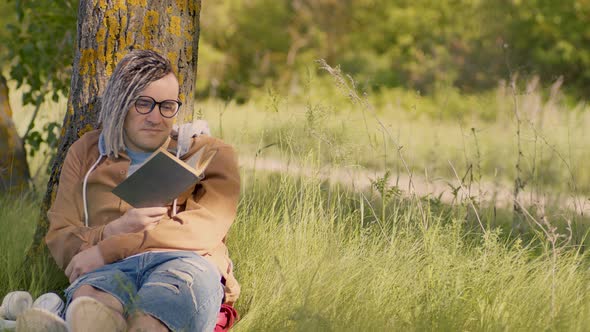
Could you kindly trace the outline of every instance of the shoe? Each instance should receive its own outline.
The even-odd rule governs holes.
[[[5,319],[14,321],[21,314],[32,306],[33,301],[32,297],[28,292],[24,291],[14,291],[7,294],[4,298],[0,310],[0,315]]]
[[[68,307],[66,314],[66,320],[71,332],[102,332],[106,331],[119,332],[125,332],[127,329],[126,321],[121,315],[109,307],[91,297],[82,296],[75,299]]]
[[[16,321],[10,320],[0,319],[0,331],[4,332],[7,331],[14,331],[16,328]]]
[[[66,322],[60,317],[55,314],[44,309],[36,308],[32,308],[25,311],[23,314],[19,315],[16,321],[16,332],[68,332],[68,328]]]
[[[39,297],[33,302],[32,307],[35,308],[40,308],[55,314],[58,316],[61,316],[65,306],[63,301],[57,294],[53,293],[45,293]]]

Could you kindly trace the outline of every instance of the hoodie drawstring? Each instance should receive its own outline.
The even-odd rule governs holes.
[[[88,211],[87,202],[87,181],[90,174],[102,159],[103,155],[101,154],[97,160],[88,171],[85,176],[83,182],[83,202],[84,208],[85,226],[88,227],[89,223]]]

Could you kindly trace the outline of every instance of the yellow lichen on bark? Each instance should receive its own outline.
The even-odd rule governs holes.
[[[99,28],[96,35],[97,51],[97,58],[98,62],[102,63],[106,63],[105,50],[105,45],[104,43],[106,35],[106,31],[104,27],[104,26]]]
[[[186,47],[186,57],[189,62],[192,59],[193,55],[193,47],[190,45]]]
[[[147,6],[147,1],[145,0],[128,0],[128,4],[134,6],[143,6],[143,7]]]
[[[114,0],[113,3],[113,9],[119,11],[127,11],[127,7],[126,0]]]
[[[127,33],[126,36],[125,43],[126,41],[125,45],[129,46],[134,45],[134,34],[132,33]],[[128,25],[130,31],[132,31],[134,30],[133,25],[134,21],[132,16],[131,22],[132,26],[130,26]]]
[[[187,40],[193,40],[193,35],[195,31],[194,28],[194,22],[191,20],[190,20],[184,24],[184,38]]]
[[[127,31],[128,23],[127,13],[128,9],[126,0],[115,0],[110,2],[111,6],[104,9],[104,16],[102,21],[102,25],[97,36],[97,41],[99,53],[99,60],[105,67],[105,74],[109,77],[112,73],[116,64],[126,53],[126,48],[132,41],[132,37],[123,32]],[[107,30],[105,32],[105,26]]]
[[[96,68],[95,66],[96,54],[94,49],[82,49],[81,54],[79,72],[82,77],[92,76],[96,74]]]
[[[118,63],[124,56],[127,52],[127,48],[129,45],[127,42],[127,40],[124,35],[124,31],[126,31],[128,26],[128,23],[127,16],[122,14],[118,35],[119,33],[118,48],[115,58],[115,63]]]
[[[96,41],[99,46],[104,43],[104,42],[106,35],[106,31],[104,27],[104,23],[106,22],[106,18],[104,19],[103,20],[103,26],[101,26],[98,30],[96,34]]]
[[[98,3],[98,7],[103,10],[107,8],[108,2],[107,4],[107,0],[99,0]]]
[[[192,0],[176,0],[177,8],[180,10],[186,10],[188,6],[188,3],[192,2]]]
[[[106,53],[107,55],[104,62],[105,66],[105,72],[107,76],[111,75],[115,67],[116,59],[112,59],[116,53],[116,36],[120,30],[120,26],[118,18],[116,16],[118,11],[112,9],[106,10],[105,16],[103,20],[103,25],[106,20],[106,25],[108,28],[108,35],[106,38]]]
[[[144,38],[144,49],[148,49],[152,48],[152,41],[154,36],[152,34],[158,29],[159,19],[159,13],[154,10],[148,10],[145,14],[144,20],[142,28],[142,34]]]
[[[184,76],[184,75],[181,71],[178,75],[179,86],[183,86],[185,77]],[[183,99],[182,101],[184,101]]]
[[[83,128],[79,130],[78,135],[78,137],[82,137],[84,134],[93,130],[94,130],[94,127],[90,124],[86,124]]]
[[[171,64],[173,68],[178,68],[177,63],[178,65],[178,53],[176,52],[169,52],[166,54],[168,59],[169,59]]]
[[[126,30],[127,30],[128,24],[128,20],[126,15],[122,15],[121,18],[119,33],[119,48],[122,49],[126,47],[126,40],[123,32]]]
[[[170,19],[170,24],[168,28],[169,33],[176,36],[180,37],[181,33],[181,20],[179,16],[171,16]]]

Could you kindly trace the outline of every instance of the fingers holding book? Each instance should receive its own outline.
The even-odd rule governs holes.
[[[107,238],[118,234],[133,233],[140,232],[153,229],[167,213],[167,207],[148,207],[146,208],[133,208],[128,210],[127,212],[117,219],[109,223],[105,228],[103,234],[103,238]]]

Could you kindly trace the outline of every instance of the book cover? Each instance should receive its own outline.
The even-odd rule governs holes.
[[[191,157],[184,162],[169,152],[162,148],[155,151],[138,169],[115,188],[112,192],[135,208],[150,207],[161,207],[171,203],[175,198],[202,179],[206,168],[217,152],[216,150],[210,150],[205,154],[206,147],[206,145],[200,149]]]

